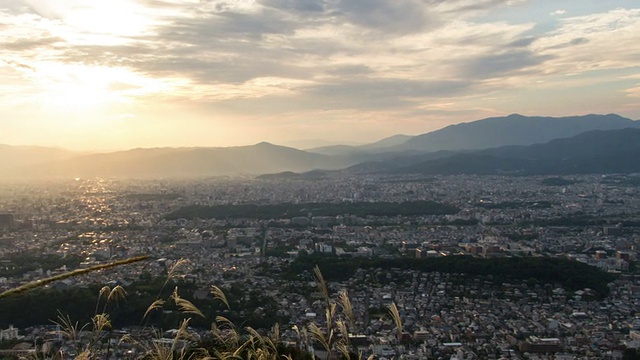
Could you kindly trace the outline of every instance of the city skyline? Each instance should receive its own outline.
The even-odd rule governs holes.
[[[77,0],[68,1],[0,0],[0,77],[0,116],[3,120],[2,144],[55,146],[78,150],[115,150],[139,147],[178,146],[235,146],[265,141],[292,145],[299,140],[323,140],[338,143],[367,143],[395,134],[421,134],[457,123],[514,113],[548,116],[562,116],[592,113],[616,113],[634,119],[640,119],[640,7],[632,1],[559,1],[541,4],[530,1],[487,0],[483,1],[338,1],[286,0],[242,1],[116,0],[100,3]]]

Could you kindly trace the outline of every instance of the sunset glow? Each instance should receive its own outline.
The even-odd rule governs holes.
[[[640,116],[640,7],[636,1],[566,1],[561,3],[525,1],[432,1],[410,0],[389,1],[239,0],[232,1],[152,0],[87,1],[83,0],[0,0],[0,117],[2,124],[0,143],[18,145],[47,145],[83,150],[170,146],[228,146],[268,141],[285,144],[314,139],[337,143],[365,143],[396,134],[419,134],[456,123],[512,113],[555,116],[613,112],[637,120]]]

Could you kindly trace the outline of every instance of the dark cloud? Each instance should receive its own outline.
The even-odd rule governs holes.
[[[498,77],[511,75],[515,73],[520,72],[527,68],[541,64],[552,57],[537,55],[529,51],[510,51],[498,54],[485,56],[472,59],[461,67],[463,77],[473,79],[481,79]]]
[[[578,37],[571,40],[567,42],[548,47],[548,49],[561,49],[579,45],[585,44],[591,41],[587,38],[582,37]]]
[[[266,10],[259,13],[248,13],[226,12],[216,13],[200,18],[182,18],[176,19],[170,24],[158,28],[159,38],[193,45],[206,46],[210,40],[222,40],[226,41],[243,40],[243,41],[261,39],[263,35],[272,34],[291,35],[298,26],[294,22],[285,20],[275,12]]]
[[[522,38],[514,41],[508,44],[507,46],[516,48],[525,47],[529,46],[530,45],[538,39],[534,37],[525,37],[527,38]]]
[[[569,44],[570,45],[575,46],[573,45],[578,45],[585,44],[589,42],[589,39],[582,37],[578,37],[580,38],[575,38],[570,41]]]
[[[341,0],[336,7],[334,14],[342,15],[348,22],[372,30],[383,33],[402,34],[414,33],[434,28],[440,24],[436,17],[429,14],[424,3],[420,1],[404,0],[396,0],[392,1],[384,0]]]
[[[429,0],[428,3],[435,5],[440,4],[446,2],[451,8],[450,12],[459,13],[465,13],[477,11],[484,11],[489,10],[498,6],[505,6],[509,4],[512,0]]]
[[[505,32],[477,31],[477,32],[462,36],[454,40],[447,39],[446,42],[450,44],[454,43],[459,46],[466,46],[470,45],[475,46],[479,45],[490,46],[495,46],[504,43],[508,47],[512,47],[516,48],[523,47],[527,47],[537,39],[532,37],[528,37],[505,43],[507,40],[503,40],[501,37]]]
[[[317,13],[321,13],[325,11],[325,5],[324,1],[320,0],[263,0],[261,3],[266,6],[288,11],[294,10],[295,11]]]

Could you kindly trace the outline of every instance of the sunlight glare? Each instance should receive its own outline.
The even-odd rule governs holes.
[[[72,112],[82,112],[97,109],[114,102],[127,102],[126,92],[113,90],[115,84],[125,84],[135,81],[134,75],[123,69],[104,67],[91,67],[79,65],[65,65],[52,63],[50,64],[43,64],[39,70],[41,74],[38,79],[47,91],[41,95],[42,103],[48,108],[53,108],[57,111]]]
[[[152,23],[151,19],[143,13],[143,8],[128,0],[111,0],[107,1],[77,1],[75,6],[69,6],[62,15],[64,23],[78,31],[104,35],[121,36],[133,36],[142,34]]]

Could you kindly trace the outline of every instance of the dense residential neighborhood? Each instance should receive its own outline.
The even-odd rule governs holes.
[[[321,345],[295,331],[312,323],[327,327],[326,306],[346,291],[351,302],[355,320],[349,327],[352,352],[378,358],[427,359],[620,359],[632,357],[640,347],[640,275],[635,271],[640,237],[640,177],[630,175],[530,176],[392,176],[373,179],[337,173],[310,179],[233,178],[145,180],[83,179],[25,183],[3,183],[0,187],[0,286],[4,291],[57,274],[147,254],[148,260],[67,278],[46,285],[42,290],[63,291],[104,286],[133,288],[145,279],[164,279],[172,265],[181,262],[178,283],[185,297],[200,305],[213,300],[209,289],[213,284],[229,294],[230,302],[243,307],[215,311],[267,330],[278,321],[283,342],[320,358],[328,357]],[[555,259],[598,270],[610,280],[604,287],[574,279],[548,279],[526,274],[461,273],[445,268],[427,271],[404,265],[418,261],[426,263],[456,258],[493,262],[503,259]],[[34,353],[56,348],[73,358],[72,345],[55,335],[55,310],[39,323],[19,324],[0,319],[0,339],[11,354]],[[135,318],[111,336],[114,346],[104,354],[113,358],[135,357],[140,349],[116,342],[116,335],[155,336],[140,329],[142,318]],[[448,210],[371,215],[375,204],[387,202],[408,207],[430,202]],[[318,279],[311,269],[291,272],[304,262],[316,264],[327,277],[329,300],[318,291]],[[359,266],[336,277],[334,264],[368,264]],[[402,321],[401,335],[388,310],[395,303]],[[190,330],[204,340],[208,326],[195,326]],[[235,215],[210,218],[205,214],[222,209]],[[286,210],[278,217],[265,216],[277,206]],[[389,260],[392,265],[376,265],[373,259]],[[262,216],[253,216],[246,209],[260,209]],[[352,212],[330,213],[336,209],[348,209]]]

